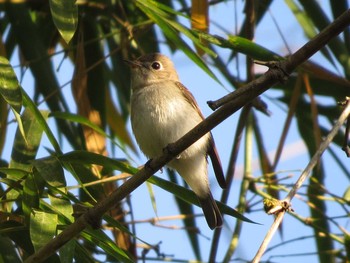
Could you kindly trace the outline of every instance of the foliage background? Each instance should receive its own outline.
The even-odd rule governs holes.
[[[203,46],[205,35],[198,36],[198,32],[190,30],[189,10],[201,12],[204,1],[162,1],[161,5],[151,1],[133,1],[65,2],[65,7],[58,1],[33,1],[2,4],[1,30],[2,36],[1,55],[9,59],[24,90],[30,96],[19,99],[16,81],[2,75],[2,83],[13,83],[15,103],[1,100],[1,136],[2,162],[1,254],[4,261],[19,262],[45,244],[59,231],[72,221],[73,204],[93,204],[116,187],[115,182],[107,182],[107,178],[143,164],[146,160],[139,155],[128,126],[129,104],[129,70],[121,60],[135,58],[141,54],[157,51],[168,54],[174,60],[184,84],[192,90],[206,116],[211,112],[204,102],[218,98],[264,72],[265,68],[246,63],[246,57],[259,60],[271,60],[294,51],[348,8],[348,1],[210,1],[210,33],[229,40],[227,49],[216,45]],[[149,184],[139,188],[124,202],[110,213],[103,222],[104,231],[87,230],[61,250],[58,256],[52,256],[48,261],[91,261],[95,260],[126,261],[146,254],[148,262],[160,260],[165,256],[178,260],[199,259],[207,260],[216,251],[218,261],[233,259],[245,261],[251,260],[272,220],[262,210],[262,198],[266,193],[283,198],[308,160],[340,111],[335,102],[348,95],[349,55],[349,31],[338,37],[313,58],[314,63],[301,67],[285,84],[275,86],[262,97],[273,114],[270,118],[255,110],[240,112],[213,131],[225,169],[231,164],[231,150],[239,116],[246,120],[243,139],[239,154],[235,175],[227,203],[231,207],[237,207],[249,218],[264,225],[249,224],[227,217],[220,242],[211,244],[213,232],[208,229],[202,217],[182,221],[176,214],[201,214],[200,209],[173,199],[173,195]],[[325,159],[314,172],[313,179],[305,185],[293,203],[295,214],[286,217],[280,233],[271,246],[280,245],[265,255],[265,260],[291,262],[297,259],[328,262],[349,260],[345,242],[349,226],[349,177],[348,161],[341,150],[342,138],[341,134],[325,155]],[[27,143],[20,134],[13,134],[18,125],[13,120],[22,102],[27,111],[22,118]],[[40,140],[44,128],[31,101],[38,106],[55,136],[47,134]],[[196,54],[192,40],[206,52],[220,55],[216,58],[206,55],[204,64]],[[281,156],[271,152],[277,148],[284,126],[288,133]],[[159,221],[168,228],[152,226],[149,221],[157,216],[175,216],[174,220]],[[90,164],[96,163],[96,156],[86,155],[85,150],[114,159],[103,159],[104,169]],[[265,54],[260,46],[252,46],[235,35],[251,38],[260,45],[268,49]],[[78,190],[66,187],[93,181],[99,184]],[[123,220],[140,241],[130,237],[120,225]],[[250,15],[254,9],[256,24],[244,29]],[[180,179],[164,171],[160,176],[182,184]],[[219,200],[222,192],[213,181],[212,186],[215,197]],[[1,61],[2,73],[7,71],[6,61]],[[290,127],[286,127],[288,112],[292,118]],[[216,83],[210,69],[225,88]],[[289,159],[301,148],[301,153],[297,158]],[[183,224],[188,231],[176,229]],[[273,165],[277,155],[282,160]],[[130,224],[138,220],[149,223]],[[0,93],[6,98],[6,93],[3,88]],[[279,179],[267,177],[271,173]],[[158,247],[148,247],[160,243]]]

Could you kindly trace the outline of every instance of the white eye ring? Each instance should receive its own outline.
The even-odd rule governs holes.
[[[151,65],[152,69],[156,70],[160,70],[164,68],[163,67],[162,64],[158,61],[153,61]]]

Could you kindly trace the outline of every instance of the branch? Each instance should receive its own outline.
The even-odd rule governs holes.
[[[289,74],[293,72],[295,68],[305,61],[325,45],[334,37],[343,31],[350,23],[350,10],[348,10],[324,30],[285,61],[276,62],[277,64],[269,69],[266,73],[259,78],[242,87],[225,97],[224,103],[220,104],[218,109],[202,122],[177,141],[166,148],[163,155],[148,161],[146,165],[122,185],[94,207],[78,218],[74,223],[70,225],[63,231],[34,254],[27,258],[26,263],[42,262],[69,241],[76,236],[87,227],[100,219],[104,214],[138,187],[170,161],[204,135],[246,104],[250,102],[272,86],[281,80],[285,80]]]
[[[302,185],[318,162],[322,155],[338,132],[341,127],[348,118],[350,113],[350,100],[347,100],[346,106],[342,113],[335,124],[332,129],[324,140],[320,145],[319,148],[310,161],[287,196],[282,202],[285,202],[286,204],[290,204],[290,202],[295,195],[297,191]],[[277,214],[277,216],[274,222],[265,237],[261,245],[252,262],[253,263],[261,262],[260,260],[274,234],[278,228],[283,218],[286,211],[284,210]]]

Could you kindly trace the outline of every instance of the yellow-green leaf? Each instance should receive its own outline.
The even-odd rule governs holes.
[[[69,43],[75,33],[77,27],[78,21],[78,8],[76,4],[75,5],[75,0],[50,0],[50,7],[52,16],[54,23],[61,35],[64,40]]]
[[[53,238],[56,233],[56,227],[58,222],[58,218],[57,214],[49,213],[41,211],[36,210],[31,214],[30,223],[30,235],[35,251],[37,251]]]
[[[11,107],[15,112],[20,113],[22,105],[22,95],[19,82],[13,69],[8,60],[4,57],[0,57],[0,94],[4,99]]]

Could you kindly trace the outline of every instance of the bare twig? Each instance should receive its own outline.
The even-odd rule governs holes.
[[[317,164],[323,153],[332,141],[335,136],[340,128],[347,119],[350,113],[350,101],[348,100],[345,108],[337,121],[327,136],[320,145],[317,151],[312,158],[300,176],[287,196],[283,201],[290,204],[290,202],[304,182],[308,177],[312,170]],[[267,234],[252,262],[255,263],[259,262],[266,249],[268,244],[272,238],[278,227],[282,221],[283,218],[286,211],[284,209],[280,212],[279,212],[275,220]]]
[[[350,157],[350,148],[348,143],[349,143],[350,126],[350,115],[347,120],[346,128],[344,136],[344,140],[342,149],[345,153],[347,157]],[[344,102],[347,103],[347,102],[348,101]],[[349,99],[348,97],[347,100]]]

